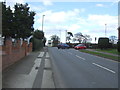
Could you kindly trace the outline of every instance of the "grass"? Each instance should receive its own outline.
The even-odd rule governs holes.
[[[105,50],[98,49],[94,49],[97,51],[109,53],[116,54],[120,54],[117,50],[118,49],[103,49]]]
[[[85,50],[81,50],[79,51],[83,52],[95,55],[106,58],[111,59],[117,61],[119,60],[117,56],[114,56],[110,55],[97,52]]]

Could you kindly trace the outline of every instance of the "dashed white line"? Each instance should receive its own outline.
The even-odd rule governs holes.
[[[39,58],[44,56],[44,53],[46,52],[40,52],[39,57],[38,55]]]
[[[77,55],[75,56],[83,60],[84,60],[86,59],[81,57]]]
[[[112,70],[100,65],[95,63],[92,63],[92,64],[104,69],[110,72],[115,73],[116,73],[116,72]]]
[[[48,51],[46,54],[46,58],[50,57]]]

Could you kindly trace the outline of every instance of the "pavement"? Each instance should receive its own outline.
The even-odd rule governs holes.
[[[5,69],[2,73],[2,88],[55,88],[55,87],[52,74],[50,59],[48,51],[46,47],[45,46],[42,50],[34,52],[32,52],[27,56],[23,58],[17,62]]]

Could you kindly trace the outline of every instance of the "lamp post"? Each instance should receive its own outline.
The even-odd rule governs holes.
[[[42,32],[43,30],[43,29],[44,17],[46,15],[43,15],[42,18]]]
[[[105,38],[106,36],[107,24],[105,24]]]

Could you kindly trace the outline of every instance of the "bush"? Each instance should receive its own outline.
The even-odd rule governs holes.
[[[98,44],[91,44],[89,47],[89,48],[96,49],[98,48]]]
[[[109,38],[99,38],[98,43],[98,47],[101,49],[106,49],[110,47],[109,40]]]
[[[113,44],[112,47],[112,48],[117,49],[117,44]]]
[[[120,51],[120,39],[117,44],[117,49],[119,53]]]
[[[30,42],[34,43],[33,44],[33,51],[37,51],[41,50],[44,46],[44,42],[43,44],[42,40],[35,38],[31,38]]]

